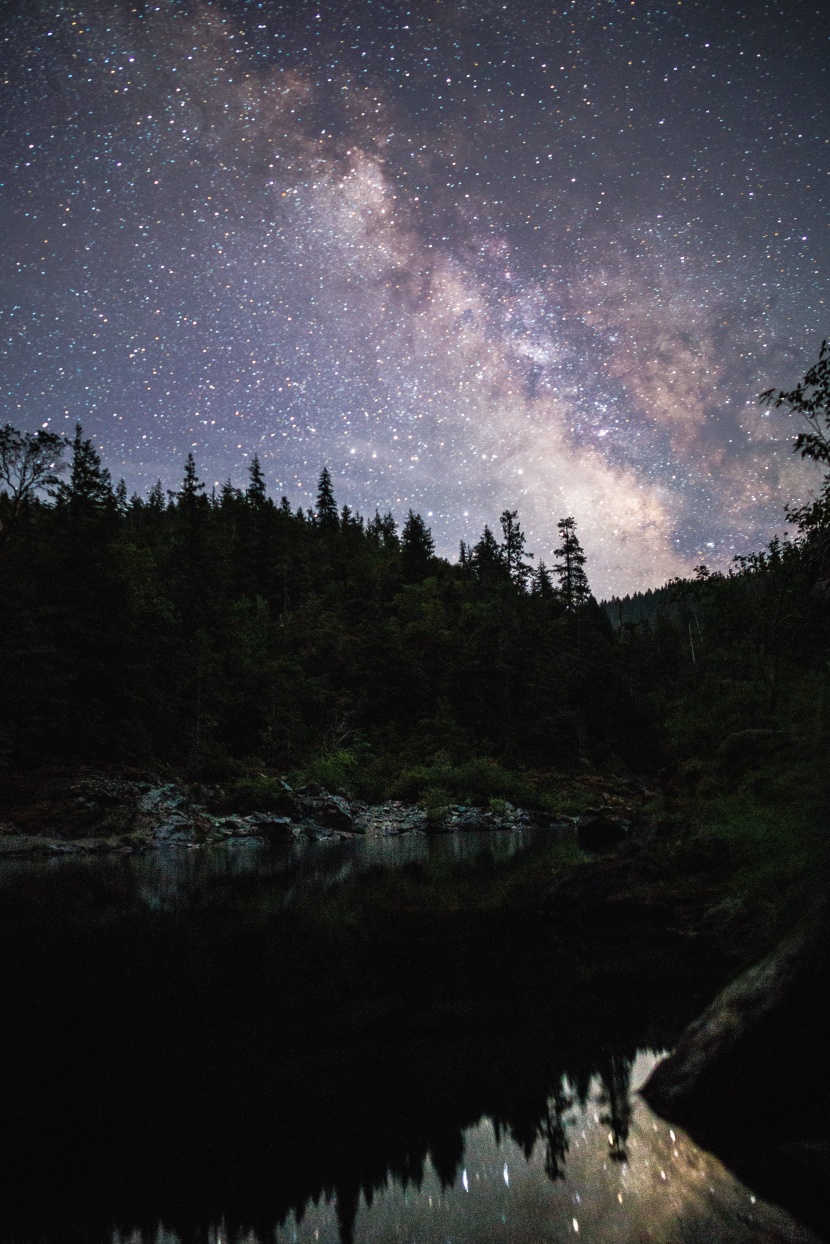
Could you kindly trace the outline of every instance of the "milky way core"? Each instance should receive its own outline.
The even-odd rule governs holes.
[[[309,506],[322,465],[330,467],[338,500],[364,513],[421,511],[446,556],[517,508],[532,552],[549,563],[559,517],[574,515],[597,595],[652,587],[702,561],[721,569],[783,528],[785,504],[806,500],[821,474],[791,456],[792,422],[756,403],[761,389],[794,385],[829,334],[830,9],[814,4],[622,0],[498,3],[488,0],[328,0],[120,3],[27,0],[2,9],[0,420],[70,433],[79,419],[115,476],[142,493],[158,479],[175,488],[190,450],[206,483],[245,482],[248,463],[258,453],[272,492]]]

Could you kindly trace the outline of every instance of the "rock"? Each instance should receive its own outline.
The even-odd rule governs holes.
[[[659,1063],[640,1092],[657,1113],[687,1129],[703,1147],[715,1153],[756,1191],[787,1206],[827,1238],[830,1228],[830,1091],[827,1086],[826,1059],[830,1030],[826,1001],[830,982],[830,917],[826,908],[809,924],[783,941],[769,956],[734,980],[682,1034],[673,1053]]]
[[[363,805],[353,805],[354,815],[353,832],[374,837],[385,837],[414,832],[422,833],[426,831],[428,826],[428,815],[423,809],[397,801],[390,801],[383,804],[371,806]]]
[[[451,808],[448,824],[448,828],[452,830],[481,831],[495,827],[495,819],[490,815],[476,808],[463,805]]]
[[[626,840],[631,823],[605,809],[585,811],[579,818],[577,824],[577,834],[580,847],[585,851],[599,853],[613,850]]]
[[[312,820],[317,824],[328,829],[352,831],[354,820],[350,806],[345,798],[322,791],[320,793],[302,794],[296,798],[306,819]]]
[[[785,1015],[794,996],[814,971],[818,950],[818,933],[810,928],[786,940],[770,956],[741,975],[719,994],[706,1010],[685,1030],[672,1054],[660,1062],[641,1091],[654,1110],[679,1121],[694,1116],[710,1094],[712,1082],[718,1082],[725,1065],[737,1064],[736,1055],[744,1048],[742,1062],[776,1014]]]
[[[291,840],[293,833],[293,827],[290,818],[275,815],[271,813],[260,812],[251,814],[246,819],[252,833],[270,842],[286,842]]]
[[[138,808],[140,812],[151,813],[163,808],[172,809],[180,808],[186,802],[183,794],[175,784],[170,783],[162,786],[151,788],[143,792],[138,801]]]

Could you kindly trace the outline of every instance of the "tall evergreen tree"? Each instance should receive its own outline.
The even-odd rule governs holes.
[[[267,502],[267,492],[264,474],[257,454],[254,456],[249,466],[249,484],[245,494],[250,506],[257,510],[263,509]]]
[[[147,504],[149,510],[157,514],[162,513],[165,508],[164,493],[161,481],[159,478],[149,492]]]
[[[525,552],[526,539],[518,521],[518,512],[505,510],[500,517],[503,536],[501,551],[504,564],[511,579],[518,588],[524,592],[527,588],[528,580],[532,572],[532,567],[523,559],[534,556]]]
[[[323,467],[319,477],[315,512],[316,520],[320,528],[326,531],[336,531],[339,525],[338,509],[334,496],[330,472],[327,467]]]
[[[410,509],[402,531],[401,544],[401,565],[404,578],[409,582],[419,582],[428,576],[435,551],[433,538],[421,515]]]
[[[476,578],[479,582],[491,585],[504,580],[506,576],[506,571],[502,551],[489,526],[485,525],[482,535],[471,551],[467,549],[467,563],[473,568]]]
[[[366,530],[370,537],[386,548],[396,548],[400,545],[397,533],[397,525],[390,511],[382,516],[377,510],[374,518],[367,523]]]
[[[544,561],[540,561],[531,577],[531,590],[534,596],[538,596],[543,601],[547,601],[553,599],[556,593],[549,571]]]
[[[576,525],[573,517],[567,517],[560,520],[557,525],[561,542],[560,547],[554,551],[557,558],[554,568],[559,578],[560,588],[565,609],[571,611],[588,600],[590,593],[587,577],[584,570],[586,558],[576,534]]]
[[[114,495],[115,505],[118,512],[122,516],[128,512],[129,504],[126,483],[122,476],[115,489]]]
[[[115,503],[110,474],[107,468],[102,466],[101,458],[90,439],[83,437],[82,425],[77,422],[73,439],[69,481],[60,485],[59,498],[76,515],[94,515]]]
[[[187,456],[182,484],[178,492],[172,495],[177,501],[180,510],[187,519],[192,519],[200,509],[206,508],[207,499],[204,495],[205,485],[197,476],[194,456],[191,450]]]

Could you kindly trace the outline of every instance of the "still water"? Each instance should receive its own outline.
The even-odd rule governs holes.
[[[399,869],[470,870],[540,848],[538,836],[526,832],[315,843],[274,852],[251,843],[225,849],[6,864],[0,874],[0,1004],[7,1019],[0,1032],[0,1168],[4,1173],[0,1233],[3,1244],[265,1244],[503,1244],[576,1241],[733,1244],[814,1239],[782,1210],[762,1201],[682,1132],[654,1116],[636,1092],[661,1050],[669,1046],[714,988],[677,952],[633,966],[589,957],[551,935],[541,916],[526,921],[455,918],[431,922],[394,915],[375,925],[370,908],[332,909],[331,896],[372,885],[373,896]],[[547,859],[556,861],[557,843],[546,842]]]
[[[756,1197],[711,1156],[697,1147],[684,1132],[661,1121],[630,1088],[644,1081],[658,1055],[641,1050],[633,1065],[622,1130],[609,1117],[608,1094],[599,1077],[592,1078],[586,1100],[578,1100],[573,1086],[564,1081],[550,1112],[553,1134],[537,1140],[529,1151],[485,1119],[465,1131],[462,1167],[454,1183],[447,1189],[428,1160],[420,1179],[408,1185],[393,1180],[369,1201],[363,1196],[355,1208],[353,1223],[339,1221],[336,1202],[308,1206],[299,1223],[293,1215],[276,1233],[276,1240],[300,1244],[337,1244],[346,1238],[361,1244],[398,1240],[421,1244],[469,1244],[477,1240],[503,1244],[562,1244],[576,1240],[642,1244],[647,1241],[663,1244],[766,1241],[810,1241],[816,1238],[781,1210]],[[215,1228],[217,1241],[223,1238],[221,1228]]]
[[[544,842],[555,861],[557,846],[566,853],[574,841],[574,830],[526,828],[431,835],[419,832],[349,839],[299,840],[271,847],[255,839],[232,839],[220,846],[204,848],[168,848],[124,855],[62,855],[0,859],[0,884],[13,881],[24,886],[27,880],[47,873],[88,872],[98,876],[120,877],[139,894],[141,901],[151,908],[177,908],[187,904],[203,885],[214,880],[257,877],[270,880],[284,892],[292,885],[309,888],[331,887],[369,869],[394,869],[410,865],[446,865],[469,863],[486,853],[499,863]]]

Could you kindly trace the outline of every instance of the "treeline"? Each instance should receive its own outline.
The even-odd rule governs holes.
[[[259,460],[253,459],[245,491],[227,484],[210,497],[189,456],[180,488],[165,496],[159,484],[143,499],[113,485],[92,443],[77,430],[66,471],[61,471],[59,438],[6,429],[2,530],[3,609],[0,624],[0,749],[7,765],[65,758],[141,763],[158,759],[208,774],[239,763],[285,771],[321,763],[373,791],[385,789],[405,771],[482,763],[566,769],[618,755],[627,766],[648,763],[654,728],[648,689],[616,643],[606,616],[590,595],[573,519],[563,519],[556,568],[533,567],[516,512],[502,514],[500,539],[489,529],[452,564],[436,556],[429,528],[412,510],[400,530],[390,513],[365,520],[336,503],[328,470],[321,471],[316,507],[305,512],[269,498]]]
[[[737,562],[725,576],[698,567],[696,578],[600,607],[591,595],[573,518],[562,519],[554,567],[533,566],[516,511],[503,512],[498,536],[490,528],[453,563],[437,556],[423,517],[410,511],[400,531],[391,513],[365,520],[336,502],[328,470],[321,471],[315,508],[303,511],[270,497],[256,457],[244,491],[228,483],[209,496],[189,455],[180,488],[165,495],[159,484],[143,499],[113,484],[93,445],[78,428],[63,470],[64,441],[50,433],[0,429],[0,763],[10,766],[55,762],[166,763],[184,774],[211,779],[254,772],[297,773],[368,797],[529,798],[551,774],[589,768],[648,773],[696,756],[711,756],[735,733],[756,740],[824,736],[827,706],[830,509],[827,484],[815,504],[790,515],[797,537]]]

